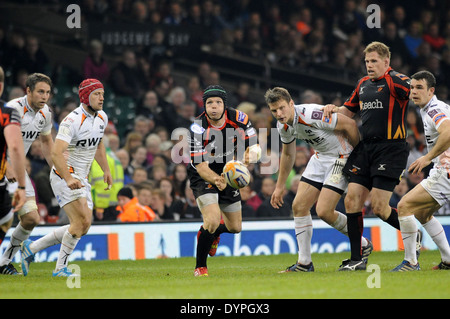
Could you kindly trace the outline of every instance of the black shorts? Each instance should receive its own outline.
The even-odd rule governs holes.
[[[399,182],[403,174],[406,167],[409,154],[409,147],[407,141],[401,140],[399,141],[387,141],[371,142],[361,141],[351,153],[343,170],[343,174],[348,178],[350,183],[356,183],[364,186],[370,190],[374,187],[388,191],[392,191]]]
[[[228,185],[223,191],[219,191],[217,187],[209,183],[204,180],[197,174],[193,174],[188,172],[188,177],[190,181],[190,186],[196,199],[200,196],[206,194],[218,194],[219,200],[219,204],[232,204],[241,201],[241,197],[239,189],[235,189]]]
[[[3,185],[1,186],[0,187],[0,219],[1,219],[7,215],[11,210],[12,206],[12,201],[9,193],[7,189],[7,185]]]

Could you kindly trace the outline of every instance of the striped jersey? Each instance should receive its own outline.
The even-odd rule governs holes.
[[[406,139],[406,118],[409,99],[410,87],[410,78],[393,70],[392,68],[388,68],[384,75],[376,79],[371,79],[367,76],[359,80],[351,95],[343,105],[355,114],[359,111],[362,121],[362,139],[369,139],[383,140],[402,139]]]
[[[6,171],[7,153],[7,145],[4,133],[4,128],[11,124],[17,125],[21,126],[21,118],[19,113],[16,109],[9,107],[5,106],[4,102],[0,100],[0,150],[1,154],[0,165],[0,181],[2,181],[5,176]]]

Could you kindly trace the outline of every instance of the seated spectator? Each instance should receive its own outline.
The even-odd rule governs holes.
[[[175,198],[175,193],[174,189],[173,182],[169,177],[162,177],[158,182],[156,187],[160,189],[164,192],[165,196],[165,205],[170,208],[169,209],[174,216],[174,219],[179,220],[182,212],[183,205],[184,203],[180,200]]]
[[[103,82],[107,80],[109,76],[109,66],[104,58],[103,53],[103,44],[98,39],[93,39],[90,43],[89,55],[86,58],[83,65],[83,74],[84,78],[94,78],[99,80]]]
[[[119,213],[116,219],[121,222],[148,222],[153,221],[157,218],[155,213],[149,208],[142,205],[138,203],[138,198],[133,195],[132,189],[128,187],[123,187],[118,193],[118,205],[116,209]]]
[[[113,90],[117,95],[130,97],[136,100],[140,99],[148,87],[148,85],[145,80],[145,76],[141,70],[139,69],[135,52],[129,49],[125,49],[122,55],[122,59],[111,71],[110,78],[110,82]]]
[[[184,198],[186,184],[188,180],[187,175],[187,169],[185,164],[181,163],[174,166],[173,174],[171,177],[173,181],[175,194],[175,197],[179,199]]]
[[[134,169],[132,176],[132,183],[137,184],[141,183],[147,180],[148,180],[148,176],[147,171],[145,168],[141,167],[138,167]]]
[[[184,192],[182,199],[178,203],[182,203],[182,207],[179,207],[179,204],[175,207],[174,208],[174,212],[179,212],[180,218],[181,219],[202,218],[202,216],[196,200],[192,190],[190,187],[190,183],[188,179],[185,185]]]
[[[129,160],[130,162],[129,154],[124,148],[117,150],[115,153],[116,157],[118,158],[122,166],[124,174],[124,185],[127,185],[133,182],[132,176],[133,172],[129,166]]]
[[[162,220],[174,220],[174,218],[173,214],[170,210],[166,205],[165,193],[160,189],[154,189],[152,193],[152,196],[151,207],[158,215]]]
[[[147,161],[146,154],[147,152],[145,147],[143,146],[137,146],[130,151],[130,163],[129,165],[133,171],[137,168],[147,167]]]

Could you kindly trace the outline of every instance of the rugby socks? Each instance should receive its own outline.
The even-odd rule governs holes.
[[[75,248],[80,238],[77,238],[70,234],[68,230],[66,230],[63,236],[56,266],[55,271],[58,271],[62,269],[68,265],[68,258]]]
[[[344,235],[348,237],[347,217],[346,215],[338,211],[336,211],[334,212],[338,214],[338,216],[335,222],[331,223],[330,226],[334,228],[340,232]],[[361,240],[362,247],[364,247],[368,245],[368,240],[367,242],[366,238],[362,237]]]
[[[302,265],[308,265],[312,262],[311,255],[311,242],[313,231],[312,218],[310,214],[302,217],[294,217],[295,232],[298,245],[298,263]]]
[[[30,235],[31,231],[27,230],[22,227],[20,223],[16,226],[16,227],[11,235],[10,242],[0,260],[0,266],[9,264],[12,260],[17,252],[18,252],[20,248],[20,244],[27,239]]]
[[[202,267],[206,267],[208,254],[212,244],[215,238],[215,235],[210,233],[209,231],[205,229],[204,229],[202,225],[200,229],[200,235],[199,233],[197,242],[196,259],[196,268]]]
[[[400,226],[398,214],[396,209],[395,208],[391,208],[391,213],[389,217],[385,220],[384,221],[389,224],[393,227],[397,229],[398,230],[400,230]]]
[[[350,243],[351,255],[351,260],[358,261],[362,260],[362,244],[363,222],[363,217],[362,212],[358,212],[352,213],[347,214],[347,220],[348,234]]]
[[[398,218],[399,220],[400,227],[405,253],[405,259],[413,265],[417,265],[416,244],[417,234],[418,230],[416,222],[414,215],[408,216],[402,216]]]
[[[53,245],[60,244],[66,231],[67,231],[70,225],[67,225],[60,227],[37,240],[31,243],[29,247],[32,253],[35,253]]]
[[[442,261],[446,263],[450,263],[450,249],[448,241],[444,230],[442,225],[436,218],[432,217],[430,221],[422,225],[430,236],[437,246],[441,254]]]
[[[216,238],[221,235],[219,234],[226,233],[230,233],[230,232],[226,226],[223,222],[223,220],[219,225],[215,232],[214,233],[214,237]]]

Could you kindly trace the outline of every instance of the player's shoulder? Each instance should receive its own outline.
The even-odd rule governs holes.
[[[392,69],[388,73],[394,82],[394,83],[401,84],[402,84],[409,87],[410,83],[410,77],[404,74],[399,72]]]
[[[6,106],[9,107],[15,108],[16,109],[21,113],[23,113],[23,110],[26,105],[26,96],[22,96],[24,97],[19,97],[6,102]]]
[[[322,120],[323,114],[323,106],[318,104],[311,103],[309,104],[303,104],[295,105],[297,115],[299,118],[298,122],[309,123],[313,121]]]
[[[103,120],[105,125],[108,124],[108,115],[102,110],[101,110],[97,112],[97,116],[101,119]]]
[[[244,112],[230,107],[228,108],[227,109],[227,113],[228,119],[236,123],[241,126],[243,126],[247,125],[249,121],[249,116]]]

